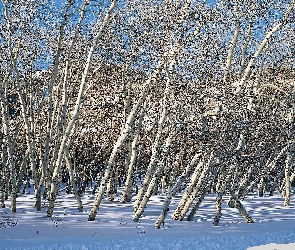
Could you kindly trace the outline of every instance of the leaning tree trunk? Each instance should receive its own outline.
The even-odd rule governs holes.
[[[191,175],[191,180],[189,185],[186,189],[185,193],[184,193],[180,202],[179,203],[177,208],[174,212],[172,216],[172,219],[176,220],[180,220],[181,218],[181,211],[183,210],[188,199],[191,195],[195,186],[201,175],[204,164],[204,159],[202,160],[200,160],[192,176]]]
[[[230,164],[232,165],[228,168],[222,168],[221,174],[219,177],[220,188],[218,188],[218,194],[216,200],[216,208],[215,215],[213,223],[213,226],[218,226],[219,224],[222,213],[221,212],[222,198],[226,190],[228,189],[230,181],[231,181],[232,174],[236,168],[236,165],[234,164]]]
[[[74,174],[74,173],[71,161],[70,162],[70,157],[69,152],[67,146],[65,149],[65,156],[66,164],[68,169],[70,181],[71,185],[73,189],[74,195],[76,199],[78,207],[78,211],[81,212],[83,212],[83,207],[80,195],[79,194],[75,179]]]
[[[137,151],[137,144],[139,136],[139,135],[142,125],[143,118],[146,107],[147,102],[145,102],[142,113],[141,114],[139,119],[136,133],[132,142],[131,148],[131,152],[130,163],[129,161],[127,176],[124,188],[122,194],[122,198],[121,196],[120,202],[130,202],[132,197],[132,183],[133,167],[136,159]]]
[[[64,135],[60,144],[57,161],[56,161],[52,179],[50,194],[49,200],[49,204],[47,212],[47,217],[51,217],[53,213],[54,204],[56,199],[56,194],[60,183],[59,182],[60,167],[63,159],[64,154],[64,150],[66,146],[73,129],[75,123],[78,118],[82,100],[85,92],[85,87],[86,81],[94,51],[97,45],[98,41],[103,33],[104,30],[109,21],[112,12],[116,5],[117,0],[112,1],[108,11],[98,32],[94,39],[94,41],[89,51],[88,56],[80,84],[80,88],[73,113],[68,125],[66,128]]]
[[[240,213],[245,219],[247,223],[254,223],[254,222],[251,217],[248,213],[247,211],[241,203],[237,198],[233,192],[230,192],[230,196],[232,201],[234,205],[238,210]]]
[[[248,182],[249,182],[252,172],[253,166],[250,166],[248,170],[244,175],[238,189],[238,198],[240,198],[244,192]]]
[[[199,207],[203,201],[205,197],[208,192],[208,191],[211,187],[213,180],[211,179],[208,183],[207,185],[206,183],[204,188],[203,188],[201,193],[200,196],[195,204],[192,209],[188,217],[187,216],[187,221],[191,221],[193,220],[195,215],[199,208]]]
[[[285,200],[284,205],[286,206],[290,206],[290,199],[291,193],[290,186],[291,188],[290,177],[290,173],[291,161],[291,157],[289,152],[288,151],[287,156],[285,163]]]
[[[234,16],[235,32],[233,37],[231,41],[231,46],[228,52],[227,60],[226,64],[225,69],[223,80],[225,82],[226,82],[228,75],[230,71],[230,68],[231,66],[234,53],[237,43],[238,38],[240,33],[240,29],[237,18],[238,5],[236,4],[234,8],[233,15]]]
[[[161,69],[163,64],[162,61],[160,61],[157,68],[155,72],[151,74],[149,78],[146,82],[142,88],[142,93],[140,97],[137,102],[138,103],[135,103],[129,115],[125,124],[125,128],[122,131],[120,136],[117,140],[116,144],[115,144],[110,157],[107,164],[104,175],[101,181],[100,187],[92,208],[89,214],[88,220],[91,221],[95,220],[96,215],[103,197],[105,191],[106,185],[110,177],[111,170],[113,166],[115,159],[115,157],[119,149],[123,144],[130,132],[140,106],[141,106],[145,99],[148,93],[149,89],[149,88],[152,83],[156,78]]]
[[[166,120],[167,114],[167,107],[164,107],[161,116],[158,126],[158,129],[156,137],[152,147],[152,154],[150,160],[149,165],[147,169],[146,175],[141,188],[138,193],[137,198],[134,204],[134,211],[133,215],[135,215],[138,209],[147,190],[149,185],[152,178],[152,176],[155,170],[155,166],[157,158],[159,145],[165,120]]]
[[[161,161],[159,158],[158,167],[152,178],[146,191],[137,210],[133,215],[133,221],[138,222],[139,219],[142,214],[143,213],[149,199],[152,195],[153,191],[157,185],[157,181],[159,180],[162,173],[165,167],[165,161],[169,151],[169,149],[173,135],[172,133],[166,140],[166,142],[164,147],[162,150],[162,157]]]
[[[212,151],[206,163],[203,167],[201,174],[199,175],[197,179],[193,180],[191,187],[191,190],[189,196],[186,196],[186,199],[182,201],[181,207],[179,206],[175,212],[176,215],[177,213],[177,219],[179,220],[183,220],[184,217],[191,206],[196,196],[201,189],[203,186],[204,188],[204,184],[208,179],[208,175],[211,169],[211,167],[210,165],[213,158],[213,151]],[[174,213],[173,215],[173,219],[175,219]],[[181,208],[181,210],[178,209]]]
[[[284,156],[288,149],[288,145],[284,147],[283,147],[277,156],[270,162],[266,164],[266,167],[270,173],[272,171],[275,169],[277,161],[283,156]],[[244,191],[240,196],[240,198],[242,201],[245,197],[250,191],[256,185],[260,179],[259,175],[258,177],[256,177]]]
[[[252,57],[247,66],[244,72],[243,76],[239,82],[236,89],[235,93],[240,93],[244,84],[245,84],[249,77],[252,70],[252,67],[255,63],[257,59],[267,44],[269,40],[273,37],[276,32],[280,30],[283,26],[288,17],[292,12],[295,4],[295,0],[292,0],[290,4],[289,3],[289,7],[287,10],[284,15],[278,23],[278,24],[273,27],[271,31],[268,32],[258,48]]]
[[[178,191],[179,191],[180,187],[184,181],[189,175],[191,171],[191,170],[199,159],[200,159],[200,153],[197,153],[193,158],[192,160],[183,173],[178,179],[176,183],[174,185],[170,190],[166,197],[166,198],[163,204],[163,209],[161,214],[155,224],[155,228],[157,228],[159,229],[162,224],[164,224],[165,219],[169,210],[169,206],[173,197],[175,196]]]

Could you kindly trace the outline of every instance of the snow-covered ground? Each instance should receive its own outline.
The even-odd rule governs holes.
[[[139,223],[133,222],[131,218],[133,209],[133,203],[119,204],[119,196],[113,201],[103,200],[95,222],[87,222],[88,213],[95,198],[89,190],[82,198],[85,212],[79,213],[76,207],[75,197],[60,192],[54,212],[54,217],[49,220],[46,216],[46,203],[42,212],[36,212],[34,208],[34,199],[32,194],[19,195],[17,202],[17,214],[11,214],[9,210],[9,201],[6,202],[6,208],[0,210],[0,249],[125,249],[232,249],[236,250],[241,249],[260,249],[295,249],[295,244],[287,244],[295,242],[295,212],[294,199],[291,206],[286,209],[283,205],[283,198],[278,194],[272,197],[267,197],[260,198],[254,195],[247,197],[243,203],[255,221],[253,224],[247,224],[236,209],[229,208],[224,200],[222,216],[220,226],[213,228],[212,223],[215,211],[215,195],[208,195],[203,202],[193,222],[183,221],[175,221],[170,218],[181,196],[174,197],[163,229],[154,229],[154,224],[160,213],[165,196],[158,195],[152,197]],[[285,245],[273,245],[253,247],[270,243],[279,243]]]

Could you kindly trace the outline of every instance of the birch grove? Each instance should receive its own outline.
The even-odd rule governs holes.
[[[60,189],[65,186],[69,196],[75,196],[78,212],[84,212],[83,196],[86,190],[91,189],[93,197],[87,220],[94,221],[105,202],[121,203],[130,202],[133,207],[132,220],[137,223],[144,214],[152,195],[163,195],[165,199],[154,228],[162,228],[168,215],[175,220],[194,221],[200,207],[209,194],[216,197],[213,225],[218,226],[222,217],[224,200],[232,209],[237,209],[248,224],[255,221],[242,202],[251,194],[256,193],[260,196],[271,195],[279,191],[285,199],[284,206],[292,206],[292,193],[295,178],[294,159],[294,37],[294,13],[295,1],[229,1],[223,0],[213,3],[202,0],[178,1],[168,0],[146,1],[132,0],[116,1],[64,0],[57,6],[50,1],[2,1],[0,7],[0,142],[0,208],[9,205],[12,214],[17,212],[17,196],[26,194],[26,189],[33,184],[36,210],[41,211],[45,207],[47,217],[52,217]],[[169,210],[171,202],[176,195],[182,196],[174,212]]]

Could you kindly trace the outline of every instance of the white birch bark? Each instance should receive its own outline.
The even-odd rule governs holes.
[[[0,85],[0,102],[2,114],[1,113],[4,137],[6,145],[7,157],[8,165],[8,169],[10,176],[10,194],[11,198],[10,209],[12,213],[16,212],[16,208],[17,184],[15,164],[13,157],[13,141],[10,134],[10,125],[9,120],[7,100],[6,101],[7,95],[7,85],[9,76],[14,68],[18,75],[16,64],[16,60],[18,56],[20,49],[20,43],[19,43],[15,53],[13,53],[11,41],[12,31],[10,19],[8,13],[7,5],[4,3],[4,16],[7,23],[8,36],[7,40],[9,53],[10,53],[10,60],[11,60],[8,72],[4,78],[4,81]],[[8,192],[8,188],[6,185],[7,190]]]
[[[285,200],[284,205],[286,206],[290,206],[291,189],[290,175],[291,159],[290,153],[288,151],[285,163]]]
[[[192,176],[191,175],[191,179],[190,183],[182,197],[181,201],[179,203],[177,208],[174,212],[172,216],[172,219],[176,220],[180,220],[181,216],[181,212],[183,209],[188,199],[193,191],[193,189],[195,186],[202,172],[203,167],[204,163],[204,159],[200,160]]]
[[[208,191],[212,184],[212,180],[210,180],[208,184],[201,190],[201,194],[191,211],[188,217],[187,216],[187,221],[191,221],[193,220],[195,215],[199,208],[199,207],[203,201],[205,197],[208,192]]]
[[[231,46],[228,52],[228,54],[225,69],[224,74],[223,81],[226,82],[230,69],[232,62],[233,55],[236,47],[238,38],[240,33],[240,26],[239,28],[237,13],[238,9],[238,5],[236,4],[233,11],[234,18],[235,32],[233,37],[231,41]]]
[[[79,194],[75,179],[74,174],[74,173],[71,161],[70,162],[70,157],[68,148],[66,146],[65,151],[65,158],[67,167],[69,174],[70,182],[73,189],[73,192],[77,202],[79,212],[83,212],[83,206],[80,195]]]
[[[140,130],[141,130],[144,113],[146,108],[147,102],[145,102],[143,109],[139,118],[138,124],[137,128],[136,133],[132,142],[131,149],[131,154],[130,161],[128,167],[127,177],[126,179],[124,188],[122,192],[122,196],[120,200],[120,202],[130,202],[132,197],[132,179],[133,169],[137,154],[137,144],[139,136]]]
[[[221,215],[221,208],[222,202],[223,192],[218,192],[218,193],[215,204],[216,209],[215,214],[214,220],[213,222],[213,226],[218,226],[220,221]]]
[[[88,220],[91,221],[95,220],[96,215],[103,197],[105,191],[106,185],[110,177],[111,170],[113,166],[115,158],[116,155],[119,149],[123,144],[125,140],[129,134],[131,130],[131,127],[138,112],[139,107],[141,106],[145,99],[149,91],[149,88],[153,81],[154,81],[161,70],[163,65],[162,61],[159,61],[157,68],[150,76],[143,86],[141,95],[138,100],[134,105],[128,117],[124,128],[121,133],[121,134],[113,148],[111,155],[109,159],[105,170],[104,175],[101,181],[100,187],[95,200],[92,208],[89,214]]]
[[[56,193],[59,185],[58,177],[59,177],[60,168],[64,153],[64,149],[67,143],[75,123],[78,118],[81,105],[85,90],[85,86],[87,77],[91,62],[94,51],[101,36],[110,19],[112,12],[116,5],[117,0],[113,0],[106,15],[100,28],[89,51],[86,63],[82,77],[79,92],[76,101],[75,107],[70,120],[67,126],[59,148],[58,156],[53,174],[50,193],[50,199],[47,214],[48,217],[51,217],[53,213],[53,210],[56,197]]]
[[[16,195],[17,197],[16,176],[15,163],[13,159],[13,142],[10,133],[10,128],[8,116],[8,112],[5,98],[4,93],[3,85],[0,85],[0,103],[2,112],[1,117],[2,115],[2,120],[3,132],[6,146],[7,160],[8,165],[7,168],[8,172],[10,173],[11,187],[10,193],[11,197],[11,201],[10,208],[11,212],[16,212]],[[8,188],[6,184],[6,188],[8,192]]]
[[[244,191],[247,184],[248,183],[251,176],[253,166],[250,166],[248,170],[244,175],[238,189],[238,197],[239,199],[242,195]]]
[[[222,197],[225,192],[229,193],[231,195],[230,196],[229,204],[230,208],[232,203],[238,210],[245,219],[247,223],[252,223],[254,222],[244,207],[238,199],[234,193],[234,192],[230,187],[231,177],[234,172],[236,169],[236,164],[232,164],[226,176],[226,174],[225,173],[226,178],[222,185],[222,186],[218,194],[218,196],[216,200],[216,212],[213,224],[214,226],[218,226],[221,216],[221,209]]]
[[[266,168],[270,170],[267,170],[270,172],[274,170],[276,166],[277,161],[286,153],[289,147],[288,145],[284,147],[283,147],[277,156],[270,162],[269,162],[266,164]],[[243,200],[245,197],[250,191],[258,182],[260,179],[259,175],[258,177],[256,177],[244,191],[240,197],[240,200]]]
[[[254,223],[254,222],[251,217],[248,213],[247,211],[241,203],[237,198],[233,192],[230,192],[231,199],[233,202],[235,206],[243,217],[244,217],[247,223]]]
[[[42,176],[39,182],[37,193],[40,194],[43,183],[45,178],[48,165],[50,170],[51,174],[53,174],[53,167],[56,166],[56,162],[58,159],[58,155],[62,149],[59,146],[60,137],[63,136],[63,140],[65,136],[66,122],[66,114],[68,109],[67,105],[68,101],[67,95],[68,97],[67,89],[70,65],[71,63],[70,58],[72,51],[73,47],[79,32],[86,13],[86,6],[89,4],[90,0],[85,0],[81,7],[81,12],[80,17],[74,31],[73,35],[70,40],[64,71],[62,103],[59,108],[58,105],[59,105],[58,98],[55,102],[55,107],[52,113],[52,96],[49,92],[49,114],[51,117],[49,117],[47,129],[47,134],[45,142],[45,151],[44,158],[42,164]],[[58,66],[58,62],[60,54],[61,44],[63,38],[65,26],[68,17],[68,13],[72,3],[69,2],[60,28],[60,35],[58,39],[57,54],[55,59],[54,72],[51,79],[49,87],[51,93],[52,86],[57,74]],[[48,163],[49,159],[49,151],[50,141],[55,140],[55,149],[50,163]],[[54,125],[52,117],[56,117],[55,114],[57,115],[56,120],[56,126],[58,130],[54,139],[52,138]],[[58,117],[61,112],[61,119]],[[50,192],[48,196],[50,199]],[[82,81],[83,83],[83,76]],[[58,92],[59,94],[59,87]]]
[[[166,84],[165,91],[163,99],[162,106],[163,107],[160,119],[158,125],[157,132],[152,148],[152,153],[151,157],[145,178],[142,186],[138,193],[137,198],[134,204],[134,207],[133,218],[137,219],[137,211],[147,190],[151,180],[152,176],[152,175],[155,171],[155,167],[154,166],[157,159],[158,148],[160,141],[164,124],[166,119],[168,115],[168,108],[170,93],[171,85],[173,84],[172,75],[176,65],[176,55],[177,57],[180,50],[180,48],[177,43],[168,55],[168,59],[170,63],[169,68],[170,69],[166,70],[167,75],[168,79],[167,78]]]
[[[166,120],[167,112],[166,106],[165,108],[164,106],[158,126],[158,129],[156,137],[152,147],[152,153],[148,167],[145,178],[141,187],[138,193],[137,198],[134,204],[134,212],[133,214],[134,216],[138,209],[144,195],[148,187],[151,180],[153,174],[155,170],[155,166],[157,158],[158,151],[159,149],[159,145],[165,120]]]
[[[250,21],[249,24],[246,34],[246,40],[243,46],[241,54],[241,60],[239,70],[239,75],[241,76],[243,71],[244,71],[245,60],[246,58],[246,53],[249,43],[251,39],[252,25],[252,21]]]
[[[216,208],[215,215],[213,223],[213,226],[218,226],[222,214],[221,212],[222,198],[226,191],[230,191],[231,190],[226,190],[230,187],[229,183],[230,183],[233,171],[236,169],[236,165],[235,164],[231,164],[231,165],[228,170],[227,168],[222,168],[222,171],[219,177],[219,188],[217,189],[218,193],[216,200]],[[240,136],[238,145],[240,144],[241,138]]]
[[[283,182],[280,188],[278,189],[281,190],[282,196],[283,197],[285,197],[286,193],[285,188],[286,190],[286,182],[284,177]],[[290,176],[290,185],[293,181],[294,182],[295,177],[295,173],[292,173]],[[282,174],[281,171],[276,177],[274,180],[274,183],[276,183]],[[271,189],[271,193],[272,192],[276,191],[274,190],[275,188],[275,184],[273,184]],[[284,169],[284,176],[285,174],[285,167]],[[290,172],[291,174],[291,170],[290,168]],[[285,162],[286,164],[286,161]]]
[[[259,197],[263,197],[264,191],[264,177],[262,177],[261,176],[260,181],[258,185],[258,195]]]
[[[243,86],[248,79],[250,75],[252,66],[253,66],[260,54],[263,50],[272,36],[279,30],[280,30],[288,17],[292,12],[295,4],[295,0],[292,0],[290,4],[288,9],[281,20],[280,20],[278,24],[274,26],[272,30],[268,32],[258,48],[252,57],[247,66],[243,75],[243,76],[239,82],[235,91],[236,94],[239,94],[241,91]]]
[[[163,130],[165,121],[167,117],[168,111],[168,99],[167,101],[170,86],[169,85],[170,83],[168,79],[165,92],[166,92],[164,99],[163,105],[163,109],[161,115],[158,125],[156,136],[152,147],[152,153],[149,164],[147,170],[146,175],[141,188],[140,189],[138,193],[137,198],[134,204],[134,209],[133,216],[135,215],[146,192],[151,180],[152,176],[155,171],[155,166],[157,158],[158,151],[159,149],[159,145]]]
[[[4,202],[5,198],[4,191],[4,176],[2,170],[0,173],[0,208],[5,208],[5,204]]]
[[[136,212],[136,213],[133,214],[133,221],[138,222],[139,219],[142,214],[143,213],[149,199],[151,197],[159,179],[164,169],[165,165],[164,160],[165,162],[167,156],[173,135],[174,134],[170,134],[166,141],[164,148],[162,149],[163,153],[162,157],[164,158],[159,162],[158,163],[157,169],[153,175],[153,178],[152,178],[146,191]]]
[[[199,176],[196,176],[189,187],[190,187],[190,191],[189,196],[187,192],[186,195],[181,204],[181,207],[179,205],[175,213],[177,210],[177,218],[179,220],[183,220],[187,212],[191,206],[196,196],[207,179],[210,169],[210,164],[213,158],[213,152],[211,152],[211,153],[205,164],[202,169],[202,171]],[[176,217],[173,213],[173,219],[175,219]],[[182,209],[180,211],[179,208],[180,208]]]
[[[161,214],[155,224],[155,228],[157,228],[159,229],[164,222],[166,217],[169,210],[169,206],[173,197],[175,196],[178,191],[179,191],[180,187],[184,181],[190,174],[191,170],[199,159],[201,154],[199,153],[197,153],[193,158],[186,168],[184,172],[182,174],[178,179],[174,185],[170,190],[167,195],[165,200],[163,204],[163,209]]]

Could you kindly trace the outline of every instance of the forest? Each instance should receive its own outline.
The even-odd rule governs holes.
[[[217,1],[195,0],[65,0],[57,4],[48,0],[1,0],[0,8],[0,207],[4,208],[7,200],[12,214],[17,212],[17,200],[20,195],[25,195],[28,187],[33,184],[36,211],[41,211],[42,204],[46,205],[46,217],[53,217],[59,188],[66,185],[68,196],[74,195],[79,212],[83,211],[82,198],[87,187],[92,186],[95,199],[85,220],[94,221],[104,200],[115,202],[114,197],[120,190],[120,203],[133,203],[132,221],[136,222],[140,219],[151,197],[156,194],[162,194],[165,198],[154,228],[159,228],[164,224],[173,196],[181,194],[181,199],[172,216],[174,220],[193,220],[200,206],[208,194],[216,195],[213,225],[218,227],[222,213],[221,205],[225,198],[229,207],[237,209],[247,223],[254,223],[251,215],[243,205],[243,200],[251,193],[256,192],[262,198],[266,192],[270,197],[277,191],[284,197],[284,206],[289,207],[295,178],[294,158],[295,154],[295,68],[295,24],[295,0],[221,0]]]

